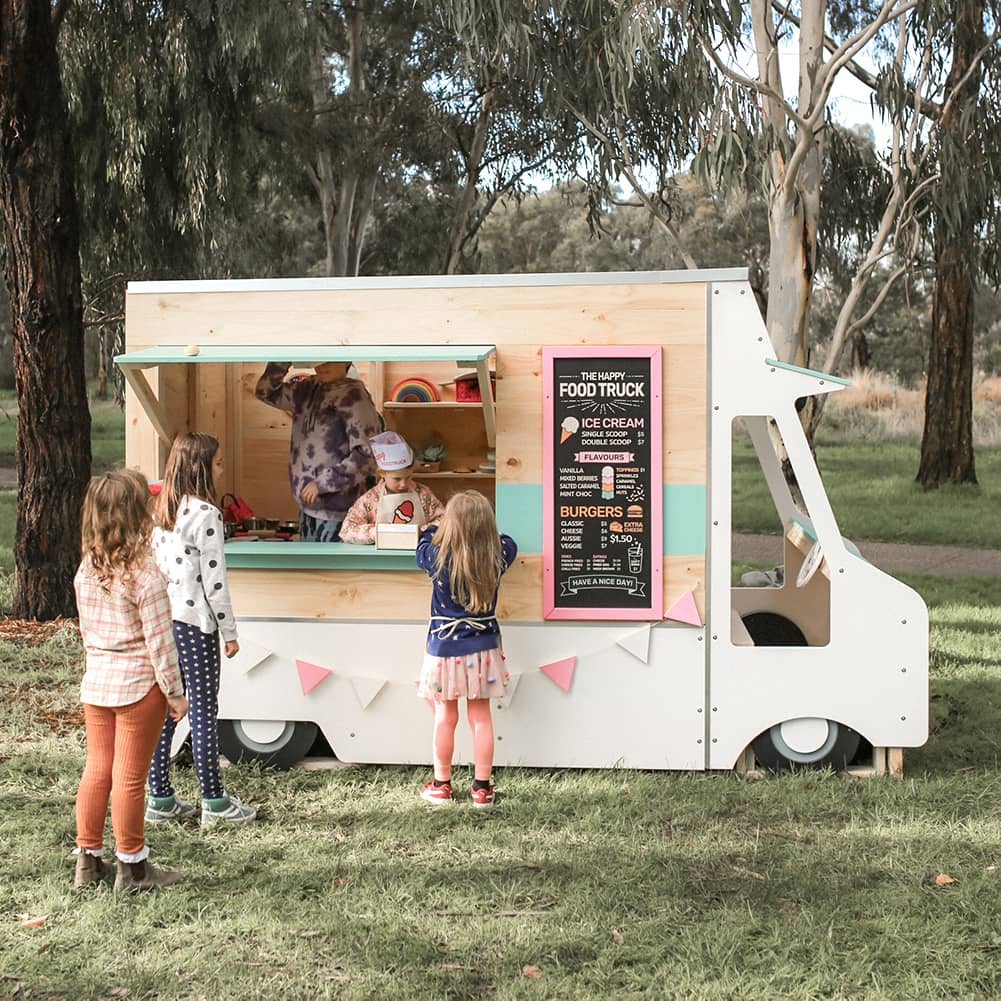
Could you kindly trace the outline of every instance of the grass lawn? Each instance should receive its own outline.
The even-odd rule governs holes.
[[[890,442],[880,443],[828,440],[818,444],[818,465],[841,531],[847,537],[860,540],[1001,548],[1001,448],[979,448],[975,454],[979,487],[948,487],[926,492],[914,483],[920,455],[919,446]],[[735,531],[780,533],[778,518],[749,440],[736,439],[734,451],[734,486],[733,509]]]
[[[66,629],[39,647],[0,642],[0,860],[6,889],[0,921],[0,998],[89,999],[591,999],[864,999],[995,998],[1001,991],[1001,778],[999,768],[1001,581],[912,579],[932,608],[932,737],[925,748],[907,753],[905,780],[852,780],[829,773],[806,773],[758,781],[715,775],[615,771],[505,770],[498,779],[504,798],[493,811],[428,807],[415,796],[426,769],[366,766],[337,771],[272,774],[244,766],[227,771],[227,785],[261,807],[261,821],[240,830],[202,832],[172,825],[149,832],[156,858],[186,870],[187,882],[157,896],[117,899],[106,890],[76,896],[70,889],[74,794],[84,756],[75,695],[79,672],[79,641]],[[177,785],[189,796],[196,786],[191,770],[180,768]],[[37,929],[22,928],[20,914],[48,916]],[[959,881],[937,888],[940,872]]]

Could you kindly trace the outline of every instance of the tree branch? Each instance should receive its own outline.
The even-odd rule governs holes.
[[[852,58],[844,63],[844,68],[861,82],[875,92],[878,85],[877,78]],[[909,96],[909,103],[918,102],[918,112],[930,118],[937,118],[941,113],[941,107],[916,94],[912,93]],[[799,29],[801,23],[799,18],[785,5],[776,0],[772,0],[773,8]],[[828,35],[823,36],[823,46],[830,54],[838,51],[838,43]]]
[[[894,9],[895,0],[884,0],[877,17],[864,29],[845,41],[833,52],[830,60],[821,67],[820,99],[816,107],[811,111],[810,120],[815,126],[822,123],[825,109],[838,72],[861,51],[886,23],[901,17],[917,5],[917,0],[906,0]]]
[[[806,122],[786,100],[783,95],[777,93],[770,87],[756,80],[734,71],[723,62],[716,51],[704,40],[701,43],[704,50],[721,73],[732,82],[756,92],[763,97],[778,103],[787,117],[798,125],[805,126]]]

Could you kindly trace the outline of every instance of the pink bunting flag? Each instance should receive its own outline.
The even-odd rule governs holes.
[[[310,692],[332,672],[331,670],[308,662],[296,659],[296,664],[302,690],[304,695]]]
[[[664,618],[699,627],[702,623],[693,595],[693,591],[686,591],[671,607],[665,614]]]
[[[569,692],[576,664],[576,656],[568,658],[540,666],[539,670],[547,676],[565,692]]]

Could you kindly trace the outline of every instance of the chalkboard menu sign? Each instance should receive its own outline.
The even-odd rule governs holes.
[[[548,619],[660,619],[662,611],[662,432],[661,355],[659,346],[604,347],[543,347],[543,497],[544,617]]]

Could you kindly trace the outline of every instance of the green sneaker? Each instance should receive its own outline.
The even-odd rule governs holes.
[[[197,808],[194,804],[186,802],[175,796],[165,797],[151,797],[147,798],[144,818],[146,823],[154,824],[172,821],[181,821],[196,814]]]
[[[228,823],[242,823],[251,821],[256,818],[256,809],[242,804],[236,797],[225,796],[218,799],[202,800],[201,821],[202,826],[212,826],[219,822]]]

